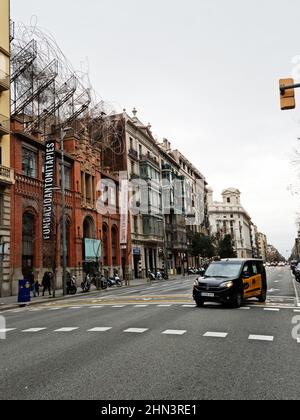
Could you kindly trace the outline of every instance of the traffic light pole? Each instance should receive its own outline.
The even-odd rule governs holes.
[[[281,95],[284,95],[286,90],[300,88],[300,83],[296,84],[288,85],[284,86],[280,86],[280,91]]]

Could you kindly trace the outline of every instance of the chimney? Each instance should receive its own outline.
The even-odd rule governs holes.
[[[170,151],[171,149],[171,144],[168,140],[164,138],[163,141],[163,147],[165,150],[166,151]]]

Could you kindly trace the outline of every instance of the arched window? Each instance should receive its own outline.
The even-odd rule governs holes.
[[[95,237],[95,227],[94,220],[89,216],[85,218],[83,225],[83,237],[86,239],[94,239]]]
[[[35,254],[34,256],[35,234],[35,217],[31,212],[26,212],[23,214],[22,227],[22,271],[24,276],[28,275],[28,272],[34,268],[34,262]]]
[[[117,256],[118,238],[118,232],[116,227],[114,225],[112,228],[112,262],[114,267],[116,267],[118,265]]]

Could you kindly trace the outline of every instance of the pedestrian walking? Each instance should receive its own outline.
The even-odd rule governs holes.
[[[41,285],[40,285],[38,280],[37,279],[34,285],[35,291],[35,293],[39,298],[40,294],[40,289]]]
[[[35,278],[34,274],[32,270],[31,269],[28,273],[28,279],[27,279],[30,283],[30,289],[33,293],[33,297],[36,297],[35,284]]]
[[[46,271],[43,277],[42,283],[43,289],[43,296],[45,295],[45,291],[48,290],[49,294],[50,297],[51,295],[51,273]]]

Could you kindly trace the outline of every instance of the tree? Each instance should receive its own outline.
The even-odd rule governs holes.
[[[215,250],[214,241],[212,237],[211,236],[207,236],[203,234],[199,233],[195,234],[192,240],[192,247],[191,251],[193,256],[198,257],[207,258],[211,258],[215,256]]]
[[[218,248],[218,253],[221,258],[236,258],[237,256],[236,252],[235,252],[231,235],[225,235],[224,238],[219,241]]]

